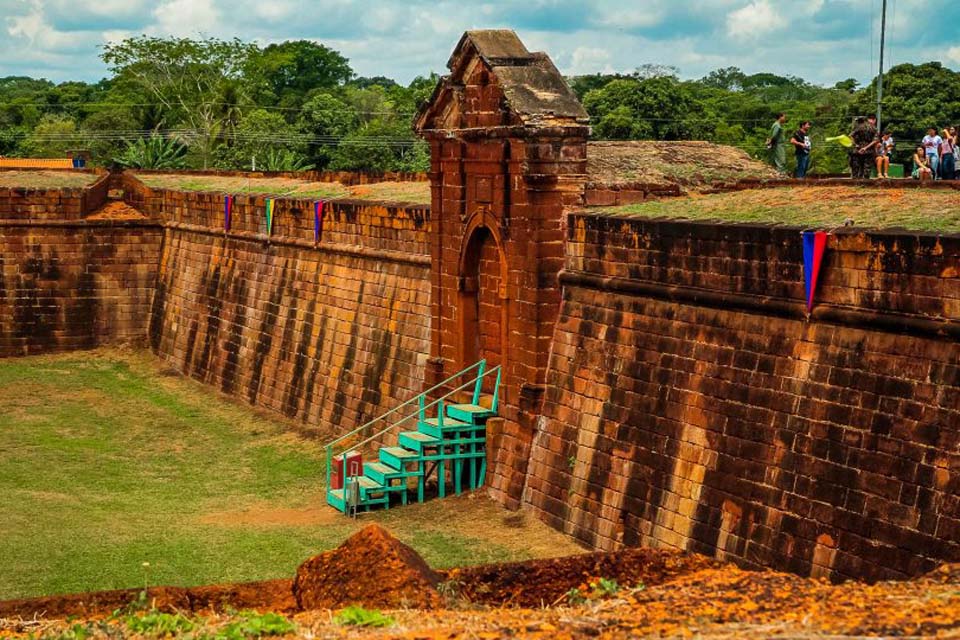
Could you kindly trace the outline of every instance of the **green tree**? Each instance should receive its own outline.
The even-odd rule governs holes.
[[[282,149],[302,157],[306,151],[305,136],[294,126],[287,123],[283,116],[276,112],[259,109],[247,113],[239,123],[235,130],[217,150],[217,165],[223,168],[242,169],[251,169],[255,162],[258,169],[262,167],[268,152]]]
[[[377,119],[365,124],[349,135],[332,151],[330,169],[349,171],[363,170],[380,172],[387,171],[425,171],[429,165],[428,154],[424,151],[425,145],[413,138],[407,121],[388,121]]]
[[[738,91],[742,89],[746,75],[737,67],[732,66],[715,70],[700,80],[700,84],[706,87],[731,91]]]
[[[83,146],[83,136],[78,132],[76,123],[73,118],[51,114],[44,116],[26,139],[21,143],[20,152],[25,157],[50,158],[66,157],[73,150]]]
[[[219,135],[229,124],[230,113],[224,109],[225,101],[241,103],[242,99],[235,95],[251,56],[257,52],[256,46],[236,39],[228,41],[211,38],[200,40],[141,36],[105,45],[102,57],[116,77],[117,85],[155,100],[163,108],[163,125],[185,127],[189,130],[182,135],[196,151],[203,168],[208,166]]]
[[[280,104],[294,108],[300,105],[310,91],[318,89],[328,90],[341,86],[351,79],[354,75],[347,59],[338,52],[323,45],[305,40],[298,40],[272,44],[250,56],[246,71],[247,81],[257,88],[261,104]]]
[[[80,129],[85,140],[86,148],[91,154],[92,163],[98,165],[107,165],[125,149],[127,144],[123,136],[130,135],[139,128],[139,123],[131,109],[123,107],[112,107],[97,110],[81,122]]]
[[[336,144],[357,127],[358,122],[356,114],[346,103],[332,95],[324,93],[317,93],[304,104],[298,123],[298,127],[308,141],[307,156],[316,167],[323,168],[329,164]]]
[[[584,106],[595,122],[595,135],[600,138],[621,139],[627,138],[669,140],[702,138],[712,133],[712,128],[704,110],[704,106],[694,95],[688,86],[672,77],[661,76],[644,80],[630,79],[613,80],[601,88],[589,91],[583,99]]]

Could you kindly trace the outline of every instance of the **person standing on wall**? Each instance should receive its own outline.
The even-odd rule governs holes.
[[[943,130],[942,141],[940,147],[940,160],[941,166],[940,175],[941,179],[948,180],[954,180],[956,177],[956,169],[955,156],[957,140],[956,131],[955,127],[949,127]]]
[[[858,117],[856,126],[851,134],[853,145],[850,160],[852,179],[869,179],[870,172],[876,153],[875,149],[878,143],[875,115],[868,118]]]
[[[809,132],[812,125],[810,121],[803,121],[798,129],[793,135],[790,142],[795,148],[796,158],[796,165],[795,178],[801,179],[805,178],[807,171],[809,167],[812,144]]]
[[[876,164],[877,178],[889,179],[889,174],[890,160],[895,147],[895,143],[890,131],[885,131],[881,136],[877,148]]]
[[[770,162],[780,174],[786,173],[786,158],[783,126],[787,120],[785,113],[781,112],[777,114],[776,119],[771,128],[771,132],[770,136],[766,142],[766,146],[769,151]]]
[[[937,135],[937,131],[935,127],[930,127],[926,135],[922,140],[922,145],[925,151],[929,167],[933,173],[934,179],[938,179],[940,175],[939,167],[940,163],[939,150],[943,141],[941,137]]]

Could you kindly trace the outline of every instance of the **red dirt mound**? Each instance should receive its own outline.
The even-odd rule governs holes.
[[[387,608],[408,607],[426,609],[440,606],[441,599],[436,589],[439,577],[413,549],[399,541],[378,525],[371,524],[352,536],[339,547],[309,559],[298,568],[292,592],[302,609],[337,608],[353,604]]]
[[[457,585],[459,594],[472,602],[505,606],[538,607],[554,603],[569,591],[596,578],[614,579],[622,588],[634,587],[641,583],[647,586],[659,585],[685,575],[708,568],[719,567],[720,563],[703,556],[679,552],[644,548],[632,548],[614,552],[600,552],[553,559],[485,565],[452,570],[445,573],[445,578]]]
[[[292,595],[290,580],[269,580],[258,582],[205,586],[188,588],[163,586],[149,588],[147,592],[148,599],[159,611],[221,611],[229,608],[280,611],[292,611],[297,607]],[[87,617],[97,617],[106,616],[136,600],[142,589],[123,589],[117,590],[51,596],[36,598],[0,601],[0,618],[62,618],[70,616]]]

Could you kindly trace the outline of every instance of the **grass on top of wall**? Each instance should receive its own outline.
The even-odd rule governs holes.
[[[203,176],[184,174],[142,174],[137,177],[150,187],[191,191],[219,192],[234,194],[253,194],[285,198],[324,199],[341,199],[348,198],[380,202],[412,204],[429,204],[431,195],[429,182],[382,182],[348,187],[339,183],[313,182],[294,178],[272,177],[261,178],[240,176]]]
[[[85,187],[93,183],[102,176],[93,173],[47,170],[2,170],[0,174],[0,188],[55,189]]]
[[[840,226],[850,219],[855,226],[880,229],[898,227],[925,232],[960,233],[960,191],[942,189],[878,188],[834,186],[798,186],[794,187],[762,188],[717,194],[664,199],[599,210],[605,214],[733,222],[797,225],[828,229]]]
[[[294,178],[272,177],[222,176],[213,175],[207,176],[187,174],[138,174],[137,178],[150,187],[188,191],[213,192],[222,192],[236,195],[247,194],[274,197],[330,199],[346,197],[350,194],[348,188],[336,182],[314,182]]]
[[[305,558],[336,545],[361,526],[375,520],[385,525],[437,567],[577,552],[574,543],[538,522],[520,521],[486,499],[466,497],[436,501],[364,516],[352,522],[323,503],[324,469],[322,439],[295,434],[290,423],[265,417],[197,382],[177,376],[147,352],[101,351],[0,360],[0,492],[3,504],[0,525],[0,599],[150,585],[191,585],[290,577]]]

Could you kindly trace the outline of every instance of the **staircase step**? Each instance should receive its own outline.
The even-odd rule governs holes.
[[[445,417],[443,421],[443,428],[441,429],[439,425],[440,423],[438,418],[428,418],[418,422],[418,430],[422,433],[436,438],[440,438],[453,432],[461,431],[470,429],[474,426],[467,422],[448,417]]]
[[[403,471],[395,467],[390,466],[381,462],[369,462],[364,464],[364,475],[375,481],[385,485],[392,479],[405,477],[407,474]]]
[[[396,467],[402,471],[405,469],[405,463],[417,461],[418,456],[417,452],[401,447],[382,447],[379,451],[379,457],[381,462]]]
[[[361,476],[356,479],[362,491],[368,494],[370,493],[381,492],[387,489],[382,483],[377,482],[371,478],[366,476]]]
[[[361,485],[361,491],[359,507],[367,507],[375,505],[385,505],[389,502],[389,498],[381,485],[375,485],[380,487],[380,491],[373,491],[370,493],[382,493],[383,495],[379,497],[372,497],[363,489],[364,479],[373,484],[373,480],[358,478]],[[343,488],[327,491],[327,503],[342,512],[347,512],[346,499],[346,492]]]
[[[478,424],[495,415],[495,412],[488,408],[479,405],[471,404],[455,404],[446,406],[446,412],[449,417],[472,424]]]
[[[450,397],[451,404],[472,404],[473,396],[472,391],[462,391]],[[488,409],[492,407],[494,396],[492,393],[481,393],[476,404],[480,406]]]
[[[437,446],[441,441],[439,438],[419,431],[406,431],[399,434],[399,443],[403,446],[416,451],[422,454],[424,449]]]

